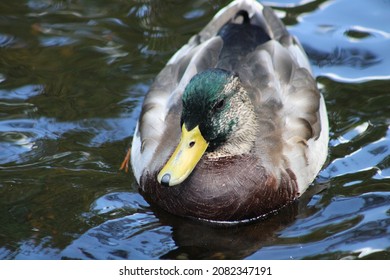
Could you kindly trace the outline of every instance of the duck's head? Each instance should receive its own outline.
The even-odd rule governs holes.
[[[182,130],[180,142],[166,164],[158,174],[158,180],[160,184],[167,186],[173,186],[182,183],[191,173],[205,152],[214,152],[220,155],[234,155],[248,152],[252,141],[250,136],[251,126],[254,122],[254,110],[248,94],[242,85],[238,76],[228,71],[220,69],[210,69],[199,73],[192,78],[185,90],[182,97],[183,110],[182,108],[181,125]]]

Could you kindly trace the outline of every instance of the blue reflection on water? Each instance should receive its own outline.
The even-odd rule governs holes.
[[[133,129],[129,124],[129,119],[125,118],[105,118],[103,119],[95,118],[83,120],[76,122],[60,122],[52,118],[41,117],[37,119],[23,119],[3,121],[0,124],[0,150],[5,151],[0,154],[0,163],[17,162],[23,161],[22,154],[38,148],[37,142],[44,140],[53,140],[60,139],[63,134],[70,132],[76,133],[77,132],[89,133],[93,135],[92,139],[83,144],[86,146],[93,147],[99,146],[105,143],[114,142],[130,137]]]
[[[352,153],[344,157],[333,160],[331,164],[325,169],[321,172],[320,176],[330,177],[334,177],[347,174],[354,173],[370,169],[375,169],[383,175],[382,170],[376,166],[388,157],[390,153],[390,126],[387,131],[386,136],[365,146],[360,148]]]
[[[326,207],[315,214],[305,219],[298,220],[291,226],[280,232],[279,237],[286,240],[287,245],[275,245],[263,248],[248,258],[251,259],[299,259],[316,255],[317,257],[323,255],[326,259],[326,254],[334,253],[338,251],[345,258],[355,255],[360,258],[372,253],[387,250],[382,246],[389,246],[390,242],[390,219],[389,214],[390,196],[388,192],[380,193],[379,192],[356,197],[337,197],[333,198],[333,202]],[[322,235],[315,236],[316,232],[322,232]]]
[[[370,80],[385,79],[390,79],[390,57],[382,54],[386,53],[390,44],[390,20],[388,16],[388,11],[390,7],[389,3],[384,1],[371,1],[369,10],[365,1],[355,1],[352,6],[350,1],[343,0],[326,2],[317,10],[311,13],[300,16],[298,24],[290,28],[290,31],[298,37],[304,46],[310,57],[316,76],[327,76],[337,81],[350,82],[361,82]],[[363,38],[353,38],[349,37],[350,31],[364,32],[368,35]]]

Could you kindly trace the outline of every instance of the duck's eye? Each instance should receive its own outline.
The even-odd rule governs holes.
[[[225,104],[225,100],[223,99],[222,99],[216,103],[213,108],[214,113],[215,112],[221,110],[223,108]]]

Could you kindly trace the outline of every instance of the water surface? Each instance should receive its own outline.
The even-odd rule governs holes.
[[[133,1],[102,1],[19,0],[0,2],[0,259],[298,259],[390,259],[390,52],[390,20],[388,16],[390,2],[385,0],[329,0],[313,1],[285,0],[263,1],[274,8],[293,34],[299,38],[308,53],[316,76],[327,103],[330,125],[330,152],[327,164],[305,196],[296,203],[285,208],[273,216],[253,224],[229,228],[213,227],[173,216],[151,206],[139,194],[132,174],[118,173],[118,168],[130,143],[142,101],[155,76],[177,49],[206,24],[217,11],[230,1]]]

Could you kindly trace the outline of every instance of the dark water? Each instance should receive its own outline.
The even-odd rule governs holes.
[[[172,216],[148,205],[138,193],[132,174],[117,172],[130,141],[143,98],[154,77],[176,50],[205,25],[215,12],[230,1],[164,1],[118,0],[106,1],[84,0],[16,0],[0,2],[0,259],[58,259],[62,258],[101,259],[158,259],[162,258],[251,259],[390,259],[390,0],[351,0],[319,1],[277,0],[265,2],[273,6],[292,32],[299,37],[308,53],[328,106],[331,134],[329,162],[310,190],[299,202],[284,209],[274,216],[254,224],[231,228],[216,228]]]

